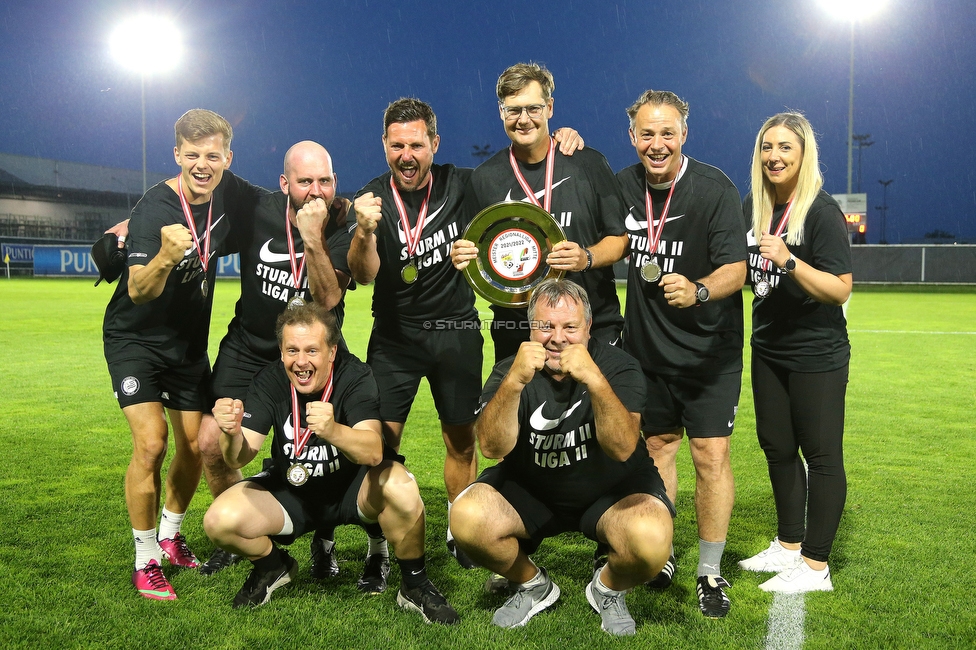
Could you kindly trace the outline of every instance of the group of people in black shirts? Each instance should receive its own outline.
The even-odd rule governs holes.
[[[462,568],[489,568],[485,590],[509,596],[494,614],[494,625],[518,628],[558,600],[560,588],[530,557],[545,537],[578,530],[597,543],[586,597],[608,634],[627,635],[637,632],[624,595],[637,585],[667,589],[676,570],[672,523],[677,490],[676,455],[686,434],[696,472],[694,503],[699,536],[697,596],[703,616],[721,619],[731,609],[721,565],[734,498],[729,445],[740,395],[743,337],[742,286],[753,286],[752,380],[759,442],[766,454],[778,520],[778,532],[768,549],[738,563],[743,570],[775,572],[761,590],[794,593],[833,589],[827,562],[847,493],[841,446],[850,348],[842,306],[851,292],[851,257],[843,214],[822,188],[814,133],[803,115],[787,112],[768,119],[756,137],[750,194],[741,206],[736,188],[720,170],[683,155],[689,106],[672,92],[646,90],[627,111],[638,163],[614,175],[605,158],[567,128],[550,135],[554,82],[547,69],[534,63],[510,66],[498,79],[499,116],[512,143],[474,170],[433,163],[440,139],[433,109],[419,99],[397,99],[384,113],[383,144],[390,170],[364,186],[352,202],[338,197],[332,158],[320,144],[301,141],[286,153],[279,193],[258,188],[230,174],[232,127],[210,110],[191,109],[175,123],[178,176],[151,188],[133,210],[127,229],[128,263],[105,314],[103,342],[114,389],[133,436],[133,454],[126,475],[126,498],[137,552],[132,584],[147,599],[176,599],[162,562],[213,573],[246,557],[254,567],[232,603],[237,607],[261,605],[296,576],[297,563],[281,546],[310,531],[313,578],[336,576],[334,526],[355,523],[367,531],[369,550],[357,587],[367,594],[386,590],[391,548],[402,578],[396,602],[432,623],[455,624],[460,617],[426,575],[424,501],[399,447],[421,377],[428,378],[446,449],[447,546]],[[482,387],[483,340],[473,293],[460,271],[479,255],[474,243],[461,238],[468,222],[482,209],[500,201],[530,201],[555,217],[568,238],[548,252],[545,263],[566,275],[536,287],[525,310],[493,306],[494,371]],[[217,255],[241,253],[241,296],[211,372],[206,351]],[[349,352],[341,337],[344,291],[373,282],[373,324],[365,364]],[[203,472],[214,498],[203,527],[219,549],[201,566],[179,528]],[[611,265],[629,255],[626,308],[622,317]],[[244,480],[239,470],[257,456],[269,431],[273,442],[262,472]],[[168,443],[167,414],[176,446],[160,515],[161,471]],[[478,474],[475,444],[484,457],[501,461]]]

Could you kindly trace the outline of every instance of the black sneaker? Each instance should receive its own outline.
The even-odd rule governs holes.
[[[730,601],[723,589],[731,586],[722,576],[712,575],[698,577],[697,590],[700,610],[705,617],[716,619],[725,617],[730,610]]]
[[[279,567],[267,572],[261,572],[254,566],[244,584],[235,597],[232,605],[234,609],[245,607],[256,607],[264,604],[268,601],[275,590],[291,582],[296,576],[298,569],[298,563],[286,551],[281,550],[283,564]]]
[[[455,540],[451,539],[452,540],[447,540],[446,544],[450,554],[455,557],[459,565],[463,568],[469,570],[478,568],[478,565],[471,560],[456,544]]]
[[[665,565],[659,574],[646,583],[647,588],[662,590],[671,586],[676,568],[676,560],[674,555],[670,555]]]
[[[199,567],[199,572],[205,576],[210,576],[224,569],[240,562],[243,558],[236,554],[217,548],[211,555],[209,559]]]
[[[390,571],[390,562],[388,557],[380,553],[376,553],[368,556],[364,565],[362,574],[357,583],[357,589],[362,592],[369,595],[377,595],[385,591],[387,587],[387,578]]]
[[[319,581],[336,577],[339,573],[339,567],[335,555],[335,549],[334,542],[329,550],[325,550],[325,544],[330,541],[313,535],[310,545],[310,555],[311,559],[310,574],[313,579]]]
[[[402,585],[397,595],[397,603],[402,608],[418,612],[427,623],[436,623],[444,625],[454,625],[460,623],[460,618],[457,613],[428,579],[423,585],[408,590]]]

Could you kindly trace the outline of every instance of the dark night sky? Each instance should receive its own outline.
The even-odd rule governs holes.
[[[691,103],[687,154],[723,169],[745,195],[754,136],[766,117],[787,107],[806,112],[818,134],[827,191],[845,192],[850,25],[828,16],[815,0],[767,0],[666,2],[549,0],[478,3],[402,0],[154,2],[18,0],[0,8],[0,151],[134,169],[141,167],[139,78],[110,58],[107,41],[113,25],[142,6],[175,15],[183,32],[183,63],[177,71],[147,79],[148,169],[174,174],[172,123],[192,107],[207,107],[227,117],[235,127],[233,170],[253,182],[275,187],[285,149],[300,139],[315,139],[331,149],[343,192],[352,192],[386,169],[381,147],[382,110],[400,96],[416,96],[431,103],[438,115],[442,141],[437,161],[473,166],[472,145],[506,146],[493,89],[499,72],[512,63],[529,59],[545,63],[556,77],[554,126],[572,125],[618,169],[637,161],[626,135],[625,107],[645,88],[671,89]],[[889,179],[887,240],[896,243],[938,229],[976,240],[976,38],[976,4],[971,0],[891,0],[883,12],[855,28],[855,134],[870,134],[876,144],[863,150],[863,190],[869,192],[869,243],[879,239],[880,179]]]

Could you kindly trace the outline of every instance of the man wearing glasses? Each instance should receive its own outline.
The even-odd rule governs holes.
[[[592,337],[603,343],[617,344],[623,323],[615,287],[612,264],[623,257],[627,244],[624,220],[626,212],[617,182],[604,156],[592,148],[585,148],[570,157],[560,153],[549,135],[548,121],[553,115],[553,77],[547,69],[535,63],[518,63],[504,71],[497,81],[500,117],[512,144],[486,161],[474,171],[465,194],[465,210],[469,219],[482,209],[499,201],[526,201],[542,207],[559,222],[568,239],[554,246],[546,261],[551,267],[569,273],[566,277],[583,286],[590,298],[593,310]],[[529,339],[529,326],[525,310],[492,306],[495,315],[491,330],[496,362],[516,353],[521,342]],[[477,256],[477,249],[472,241],[458,240],[452,249],[452,262],[461,270]]]

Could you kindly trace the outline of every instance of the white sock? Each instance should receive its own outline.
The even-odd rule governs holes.
[[[186,513],[174,513],[163,507],[162,512],[158,535],[158,539],[173,539],[180,532],[181,525]]]
[[[154,560],[160,565],[162,556],[161,550],[157,543],[156,529],[140,530],[132,529],[135,547],[135,569],[139,570],[145,567],[150,560]]]
[[[531,588],[537,586],[542,585],[544,581],[543,578],[543,574],[541,570],[537,570],[536,575],[530,580],[525,582],[522,586],[527,588]]]
[[[448,500],[447,505],[447,531],[446,536],[448,543],[454,539],[450,526],[450,515],[452,506],[452,502]]]
[[[613,594],[626,593],[614,590],[605,585],[602,580],[602,575],[603,571],[602,569],[596,577],[595,583],[595,587],[598,592],[603,595],[609,595]]]
[[[368,555],[373,555],[378,553],[385,557],[389,557],[389,553],[388,544],[385,536],[381,537],[376,537],[368,536]]]

